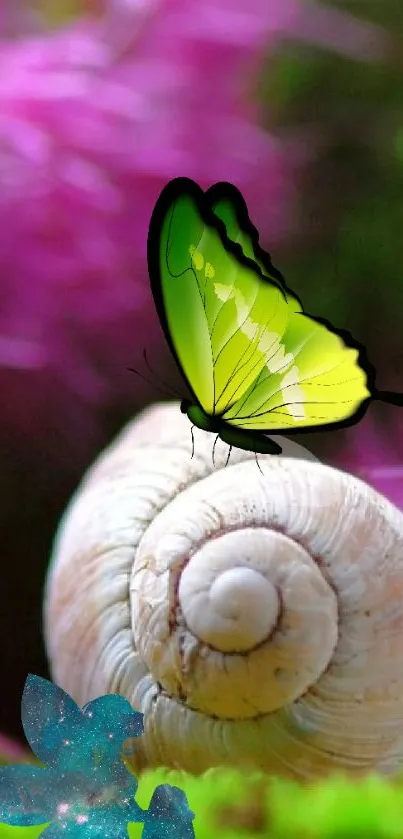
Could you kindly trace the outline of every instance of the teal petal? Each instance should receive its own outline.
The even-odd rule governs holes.
[[[48,772],[46,768],[29,765],[10,765],[0,768],[0,822],[21,827],[39,825],[49,821],[52,815],[52,807],[49,799]]]

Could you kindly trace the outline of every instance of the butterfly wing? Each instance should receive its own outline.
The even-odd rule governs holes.
[[[214,213],[221,221],[229,238],[240,245],[244,254],[254,260],[263,274],[284,288],[290,310],[288,326],[276,351],[268,353],[266,364],[243,396],[224,413],[223,419],[229,424],[245,430],[289,431],[321,425],[332,425],[349,421],[371,395],[368,385],[371,372],[363,356],[363,348],[348,346],[346,339],[351,343],[351,337],[335,331],[330,325],[312,318],[304,314],[302,304],[293,292],[287,288],[283,277],[272,264],[270,256],[259,246],[258,233],[250,221],[246,204],[240,193],[232,184],[222,182],[211,187],[207,193]]]
[[[330,325],[298,312],[292,316],[276,356],[267,359],[267,363],[246,393],[225,414],[223,418],[228,424],[244,430],[276,431],[294,433],[300,429],[351,424],[353,417],[359,418],[358,413],[371,396],[371,372],[360,347],[349,346],[350,336],[337,333]]]
[[[199,186],[189,179],[180,178],[168,183],[158,200],[151,219],[148,241],[148,259],[151,287],[161,323],[172,350],[197,401],[207,414],[223,415],[251,387],[272,355],[276,355],[292,312],[282,285],[262,274],[256,262],[244,253],[241,246],[228,238],[224,225],[213,212],[209,200]]]

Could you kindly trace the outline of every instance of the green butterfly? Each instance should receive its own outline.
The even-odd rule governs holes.
[[[205,192],[191,179],[177,178],[167,183],[156,204],[150,222],[147,248],[150,283],[159,319],[175,359],[193,395],[192,401],[182,400],[181,408],[193,425],[217,435],[230,446],[261,453],[279,454],[283,449],[265,434],[291,434],[350,425],[362,418],[371,398],[403,405],[403,395],[375,391],[374,372],[366,357],[365,350],[345,331],[337,330],[327,322],[304,313],[301,301],[286,287],[283,276],[273,267],[270,256],[259,247],[257,231],[250,221],[245,202],[237,188],[229,183],[217,183]]]

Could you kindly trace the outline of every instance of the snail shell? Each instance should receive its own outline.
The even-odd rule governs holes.
[[[188,420],[175,403],[154,406],[130,424],[87,474],[60,523],[46,586],[45,635],[53,679],[81,705],[106,692],[123,694],[144,716],[145,733],[137,742],[134,768],[160,764],[198,773],[218,764],[242,765],[274,773],[312,778],[338,769],[357,775],[372,769],[392,774],[403,765],[403,514],[373,489],[352,476],[319,463],[301,447],[282,439],[286,456],[259,456],[259,470],[253,453],[233,449],[227,466],[228,447],[219,440],[212,465],[212,435],[194,428],[194,457]]]

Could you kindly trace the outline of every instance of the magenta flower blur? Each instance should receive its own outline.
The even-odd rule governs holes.
[[[395,408],[384,407],[371,410],[357,426],[349,429],[343,436],[343,441],[335,457],[335,464],[339,468],[352,473],[372,486],[399,508],[403,509],[403,444],[403,421],[402,412]]]
[[[59,425],[79,422],[82,433],[87,434],[85,417],[111,403],[135,407],[139,381],[126,371],[143,347],[160,339],[148,291],[145,247],[149,217],[160,189],[173,175],[186,174],[206,185],[223,177],[237,182],[265,222],[264,227],[274,239],[284,232],[292,188],[292,168],[278,142],[258,127],[256,110],[249,102],[248,70],[260,44],[271,39],[291,15],[287,0],[268,8],[261,2],[249,15],[247,2],[223,6],[218,2],[207,5],[182,2],[112,4],[107,17],[89,17],[62,30],[51,30],[47,35],[3,44],[0,77],[0,239],[2,302],[0,309],[0,381],[10,394],[2,421],[31,434],[46,434],[51,399],[52,420]],[[66,418],[66,399],[70,393],[76,399]]]
[[[146,237],[152,209],[165,183],[176,175],[190,176],[205,189],[217,180],[229,179],[242,191],[267,249],[275,253],[294,225],[293,207],[305,161],[315,160],[315,128],[283,138],[268,130],[271,103],[266,101],[264,119],[254,95],[255,80],[262,74],[268,55],[273,63],[284,39],[303,40],[359,59],[375,60],[383,48],[384,34],[336,9],[301,0],[2,0],[0,12],[0,458],[0,525],[3,537],[2,663],[8,686],[1,723],[16,735],[21,724],[16,708],[27,666],[45,670],[40,651],[42,582],[50,544],[64,503],[87,466],[116,430],[147,402],[161,395],[126,369],[141,365],[143,346],[161,378],[168,379],[168,359],[149,292],[146,259]]]
[[[299,169],[298,144],[286,147],[259,125],[260,116],[251,93],[264,56],[286,36],[323,40],[328,11],[318,12],[296,0],[207,0],[201,3],[191,0],[63,0],[63,14],[80,4],[88,14],[61,28],[3,43],[0,73],[0,241],[1,275],[0,337],[0,387],[9,395],[0,420],[16,434],[28,435],[55,451],[74,439],[74,448],[95,433],[103,411],[112,409],[129,416],[142,400],[142,383],[126,370],[138,361],[143,347],[163,346],[148,291],[145,251],[147,230],[151,209],[164,184],[173,176],[188,175],[205,187],[218,180],[229,179],[242,190],[259,228],[272,246],[286,234],[291,223],[295,179]],[[348,17],[335,13],[333,37],[340,48],[347,43]],[[356,37],[357,51],[366,52],[368,39]],[[163,371],[164,354],[158,365]]]

